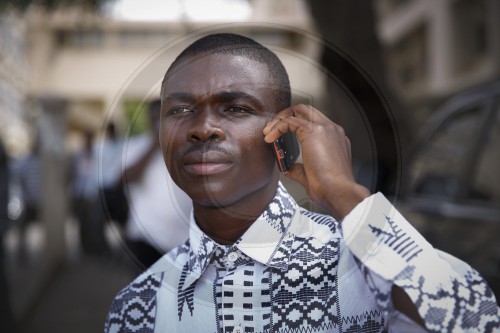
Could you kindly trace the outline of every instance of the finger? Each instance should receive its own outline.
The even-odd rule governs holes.
[[[262,132],[266,135],[275,127],[277,123],[281,121],[283,119],[288,117],[293,116],[293,110],[289,109],[286,109],[276,114],[271,121],[268,122]]]
[[[267,134],[265,134],[264,140],[269,143],[270,143],[276,140],[283,134],[289,132],[293,132],[297,133],[297,136],[300,141],[300,136],[301,132],[306,131],[312,131],[312,123],[306,120],[294,117],[286,117],[288,118],[283,118],[267,131]]]
[[[289,178],[293,180],[301,185],[305,188],[307,188],[307,180],[305,171],[304,167],[302,163],[296,163],[291,166],[291,167],[288,172],[287,171],[284,175]]]
[[[299,104],[301,105],[296,105],[294,108],[294,115],[297,117],[301,118],[306,119],[313,122],[318,122],[331,121],[326,115],[312,106],[311,105],[307,105]]]
[[[312,122],[317,122],[330,121],[325,115],[311,106],[307,105],[299,104],[300,105],[295,105],[281,111],[276,114],[273,118],[266,126],[263,131],[266,135],[273,126],[281,120],[287,118],[291,117],[295,117],[305,119]]]

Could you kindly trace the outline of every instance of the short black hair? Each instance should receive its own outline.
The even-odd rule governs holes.
[[[269,71],[271,79],[270,88],[276,90],[276,105],[278,109],[276,112],[291,106],[291,89],[288,74],[284,66],[276,54],[261,44],[250,38],[236,34],[228,33],[217,33],[202,37],[191,44],[178,55],[168,69],[164,77],[163,84],[174,67],[175,67],[184,60],[191,57],[196,57],[208,53],[218,53],[242,56],[266,65]]]

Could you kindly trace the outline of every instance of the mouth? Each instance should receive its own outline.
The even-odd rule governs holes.
[[[198,151],[197,152],[189,153],[184,157],[183,163],[184,169],[189,173],[195,175],[200,175],[205,176],[210,175],[214,175],[226,172],[233,167],[234,163],[232,161],[227,155],[217,151],[206,151],[202,152]]]
[[[187,164],[184,165],[185,170],[190,173],[196,175],[213,175],[222,173],[228,171],[232,167],[233,163],[220,163],[208,162],[199,163]]]

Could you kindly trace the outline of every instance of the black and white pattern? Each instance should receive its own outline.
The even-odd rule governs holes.
[[[269,309],[270,302],[269,289],[269,284],[267,279],[262,279],[263,272],[261,271],[264,267],[256,267],[253,261],[243,253],[233,247],[225,247],[221,246],[215,250],[213,258],[213,263],[216,268],[215,290],[214,301],[217,310],[218,326],[222,332],[232,332],[237,328],[241,328],[241,332],[257,332],[254,327],[260,327],[256,323],[268,320],[268,312],[261,309]]]
[[[413,298],[414,303],[420,314],[425,321],[429,330],[435,332],[449,332],[454,331],[459,327],[465,330],[476,330],[480,329],[485,332],[494,332],[495,329],[500,331],[499,318],[499,309],[497,304],[492,300],[494,296],[492,292],[484,281],[475,270],[471,269],[464,275],[455,277],[451,276],[447,285],[440,288],[437,293],[433,287],[428,286],[427,280],[415,274],[416,268],[414,267],[396,278],[396,283],[410,295],[418,295]],[[451,305],[444,308],[443,303]],[[457,316],[460,321],[457,323]]]
[[[423,251],[415,240],[409,235],[400,228],[390,217],[386,216],[387,224],[390,227],[389,230],[383,230],[370,224],[369,225],[372,231],[379,239],[381,241],[391,248],[396,252],[403,258],[408,262],[419,254]]]
[[[271,267],[277,268],[282,271],[286,271],[288,267],[289,258],[291,254],[293,242],[294,242],[294,235],[286,235],[280,244],[276,249],[276,250],[271,258],[266,264]]]
[[[382,279],[376,275],[373,275],[369,269],[361,262],[355,257],[355,261],[359,267],[364,277],[367,286],[374,296],[379,306],[384,309],[391,309],[391,300],[392,284]]]
[[[194,293],[195,283],[191,283],[190,285],[186,286],[186,278],[188,274],[189,270],[189,265],[190,264],[186,263],[183,268],[181,274],[179,282],[178,297],[177,295],[178,303],[178,312],[179,320],[181,320],[183,312],[185,305],[187,307],[191,316],[193,316],[194,306]]]
[[[295,213],[297,205],[294,201],[288,194],[284,188],[282,184],[280,184],[277,191],[276,195],[265,211],[263,212],[262,216],[267,222],[271,226],[279,232],[283,234],[287,227],[286,223],[292,218]]]
[[[352,316],[348,318],[342,318],[343,323],[345,328],[342,332],[349,333],[365,333],[386,332],[384,318],[379,311],[375,311],[366,313],[360,316]]]
[[[106,322],[106,332],[207,332],[211,333],[234,332],[274,333],[333,332],[386,332],[389,328],[395,332],[408,332],[412,323],[401,319],[393,308],[391,297],[392,286],[396,284],[408,293],[430,332],[499,332],[499,309],[491,291],[477,272],[461,262],[430,247],[393,208],[381,195],[373,195],[373,212],[362,202],[342,221],[342,227],[331,217],[310,212],[298,207],[281,185],[276,196],[266,210],[237,242],[230,246],[218,244],[202,233],[192,219],[190,240],[176,250],[171,252],[116,296]],[[434,271],[428,267],[439,267],[438,274]]]
[[[300,213],[305,216],[309,217],[311,220],[320,225],[324,225],[329,227],[332,228],[332,232],[336,232],[337,224],[334,218],[328,215],[320,214],[313,212],[305,210],[301,210]]]
[[[208,236],[202,234],[196,244],[197,248],[193,245],[189,254],[189,267],[191,271],[203,270],[208,264],[211,259],[212,254],[216,246],[215,242],[211,240]]]
[[[293,249],[287,271],[278,273],[273,275],[272,293],[273,331],[277,332],[286,329],[298,329],[302,327],[307,327],[313,329],[318,329],[326,324],[337,325],[339,316],[336,305],[338,301],[337,267],[339,255],[338,250],[338,243],[334,241],[324,245],[312,239],[302,242],[297,242]]]
[[[356,207],[342,223],[344,236],[350,249],[358,259],[356,261],[372,294],[381,308],[393,311],[391,300],[392,285],[396,285],[403,289],[413,302],[428,331],[433,332],[492,332],[500,329],[500,309],[491,290],[481,276],[466,264],[448,254],[435,249],[395,210],[387,199],[380,194],[371,197]]]
[[[144,274],[117,295],[111,307],[105,326],[105,332],[111,333],[118,332],[142,332],[146,333],[154,331],[154,327],[157,308],[156,307],[156,294],[161,282],[161,277],[156,275],[148,275]]]

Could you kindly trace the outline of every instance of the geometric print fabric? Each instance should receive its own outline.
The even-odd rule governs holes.
[[[215,243],[205,235],[191,234],[189,241],[171,252],[117,295],[109,312],[105,328],[106,332],[252,332],[256,333],[349,332],[385,332],[389,323],[394,331],[398,331],[398,316],[392,316],[387,289],[393,282],[380,277],[385,267],[370,266],[360,260],[342,235],[338,223],[329,217],[299,209],[280,183],[276,197],[259,219],[251,227],[259,227],[255,233],[247,232],[234,245],[226,246]],[[453,330],[495,332],[498,328],[498,309],[490,290],[479,275],[462,263],[448,255],[442,262],[452,262],[457,271],[452,270],[448,276],[454,283],[443,297],[427,286],[426,276],[413,261],[424,260],[428,255],[419,241],[417,247],[405,239],[412,233],[404,226],[407,222],[398,218],[392,221],[395,231],[389,235],[381,232],[380,244],[392,245],[395,253],[401,255],[406,265],[396,277],[398,285],[409,292],[418,309],[426,309],[422,316],[431,331],[442,331],[443,325]],[[264,236],[267,248],[252,247]],[[387,259],[380,255],[377,262],[384,263]],[[402,247],[408,245],[407,250],[397,253]],[[380,210],[391,212],[392,206]],[[388,223],[385,214],[379,218]],[[404,321],[401,328],[412,324]],[[441,255],[433,250],[431,256]],[[454,303],[455,309],[445,307]],[[456,314],[452,319],[449,315],[450,311]],[[374,231],[367,225],[368,234]],[[267,245],[275,241],[274,248]],[[401,242],[393,241],[404,236]],[[353,223],[346,218],[343,223]]]
[[[146,333],[153,332],[154,328],[156,313],[156,294],[161,282],[159,276],[144,274],[138,278],[136,282],[123,290],[117,295],[108,315],[105,327],[105,332],[113,333],[116,332],[142,332]]]
[[[313,330],[330,325],[335,326],[338,322],[338,286],[337,282],[338,244],[335,240],[324,246],[312,240],[299,243],[292,251],[293,256],[290,260],[287,270],[276,275],[272,282],[273,331],[288,330],[292,331],[304,327],[308,327]]]
[[[255,332],[255,327],[262,327],[263,323],[267,322],[269,318],[269,306],[270,302],[269,293],[269,284],[266,280],[264,271],[263,273],[264,266],[261,265],[255,266],[252,260],[234,248],[222,247],[215,250],[213,263],[216,269],[216,278],[214,284],[214,298],[218,321],[218,331],[225,332],[231,332],[240,330],[242,332]]]

